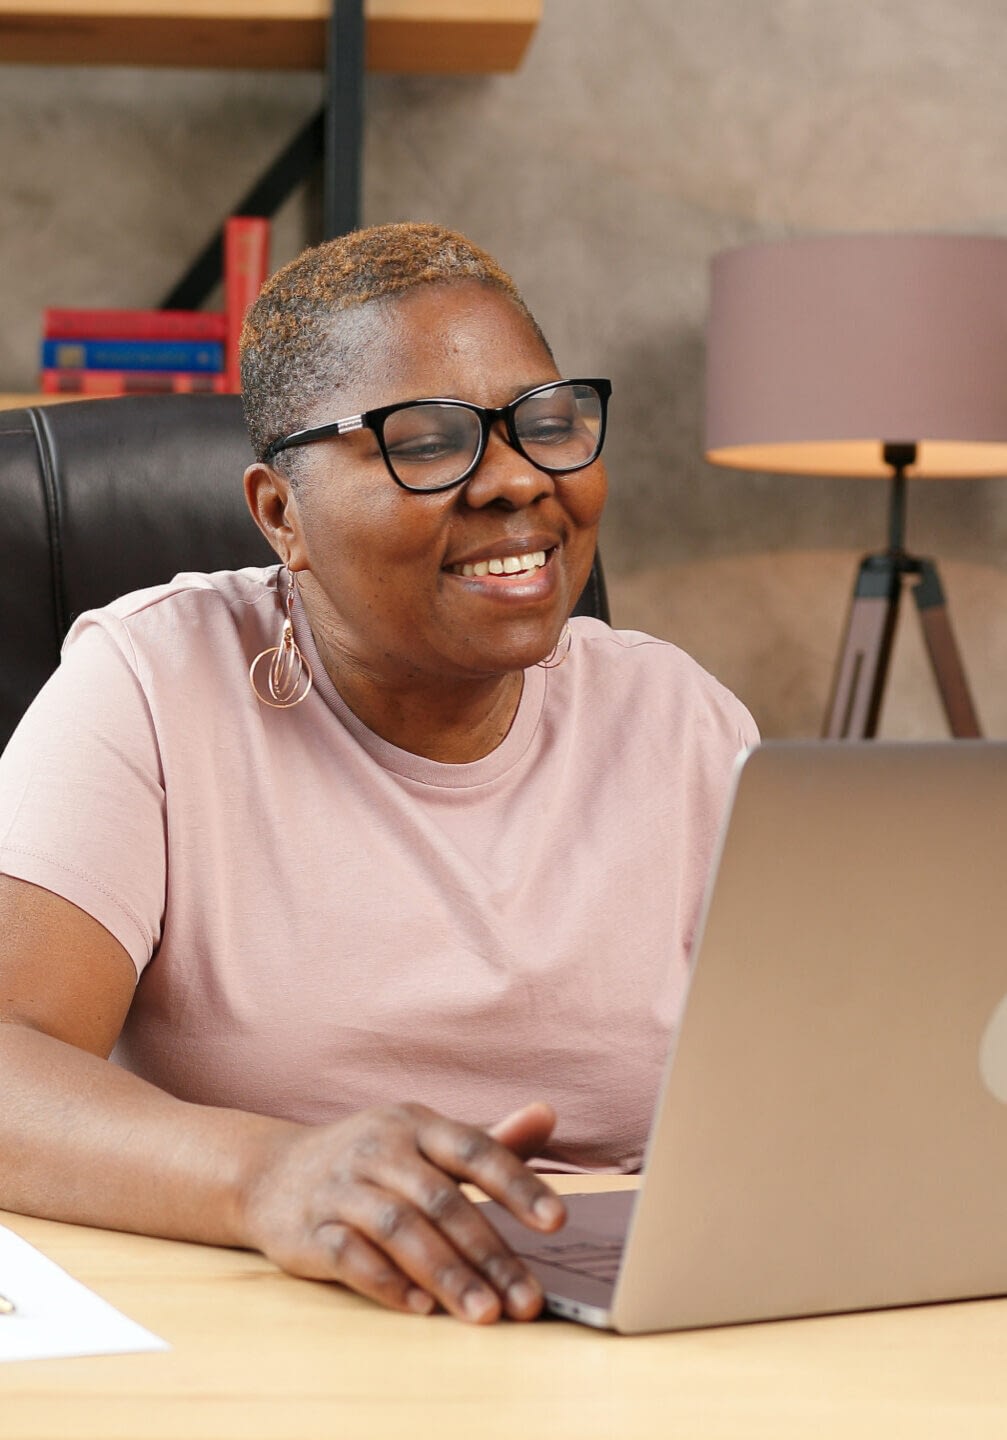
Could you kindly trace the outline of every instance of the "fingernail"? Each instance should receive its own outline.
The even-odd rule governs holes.
[[[480,1322],[488,1318],[495,1312],[496,1303],[493,1297],[484,1290],[474,1288],[465,1292],[463,1299],[463,1308],[467,1317],[476,1322]]]
[[[507,1301],[512,1310],[520,1314],[530,1312],[540,1305],[542,1298],[542,1292],[537,1283],[529,1279],[518,1281],[511,1285],[507,1291]]]
[[[434,1310],[434,1300],[429,1294],[420,1289],[414,1287],[409,1289],[406,1298],[408,1307],[413,1313],[428,1315]]]
[[[534,1202],[533,1211],[537,1218],[548,1224],[553,1224],[562,1219],[564,1211],[561,1201],[555,1195],[542,1195]]]

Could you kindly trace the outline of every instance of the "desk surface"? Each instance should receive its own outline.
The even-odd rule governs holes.
[[[49,64],[118,64],[234,68],[324,69],[326,53],[325,34],[332,0],[15,0],[0,2],[0,61]],[[366,65],[373,70],[404,73],[471,73],[516,70],[541,16],[542,0],[366,0]]]
[[[4,1440],[288,1440],[403,1440],[538,1440],[654,1440],[660,1436],[705,1440],[822,1440],[912,1436],[914,1440],[1001,1440],[1007,1429],[1007,1301],[989,1301],[626,1339],[557,1321],[476,1329],[444,1317],[420,1318],[394,1315],[334,1287],[287,1277],[256,1255],[79,1228],[0,1214],[0,1219],[118,1307],[172,1343],[168,1353],[0,1364],[0,1433]],[[577,1177],[557,1188],[586,1189],[592,1184]]]

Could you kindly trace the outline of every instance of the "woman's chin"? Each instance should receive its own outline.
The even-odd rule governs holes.
[[[537,634],[523,641],[515,640],[505,646],[489,649],[486,658],[490,672],[504,675],[521,671],[537,665],[547,665],[554,660],[558,653],[563,651],[568,643],[565,622],[560,622],[559,626]]]

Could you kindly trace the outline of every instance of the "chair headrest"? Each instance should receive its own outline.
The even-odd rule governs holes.
[[[0,413],[0,476],[5,502],[0,511],[0,541],[8,578],[0,594],[0,631],[5,649],[0,669],[0,745],[5,744],[21,713],[58,663],[61,642],[74,617],[134,589],[166,581],[182,570],[209,570],[270,563],[276,558],[247,512],[240,478],[251,457],[238,396],[160,395],[97,399]]]

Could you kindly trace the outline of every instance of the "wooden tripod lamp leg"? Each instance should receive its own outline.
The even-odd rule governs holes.
[[[931,664],[952,736],[956,738],[981,738],[981,730],[948,614],[944,595],[934,562],[921,559],[918,563],[919,580],[912,587]]]
[[[832,694],[823,731],[823,739],[863,739],[875,736],[886,679],[897,617],[901,586],[901,577],[896,559],[888,555],[870,555],[861,561],[834,680]]]

